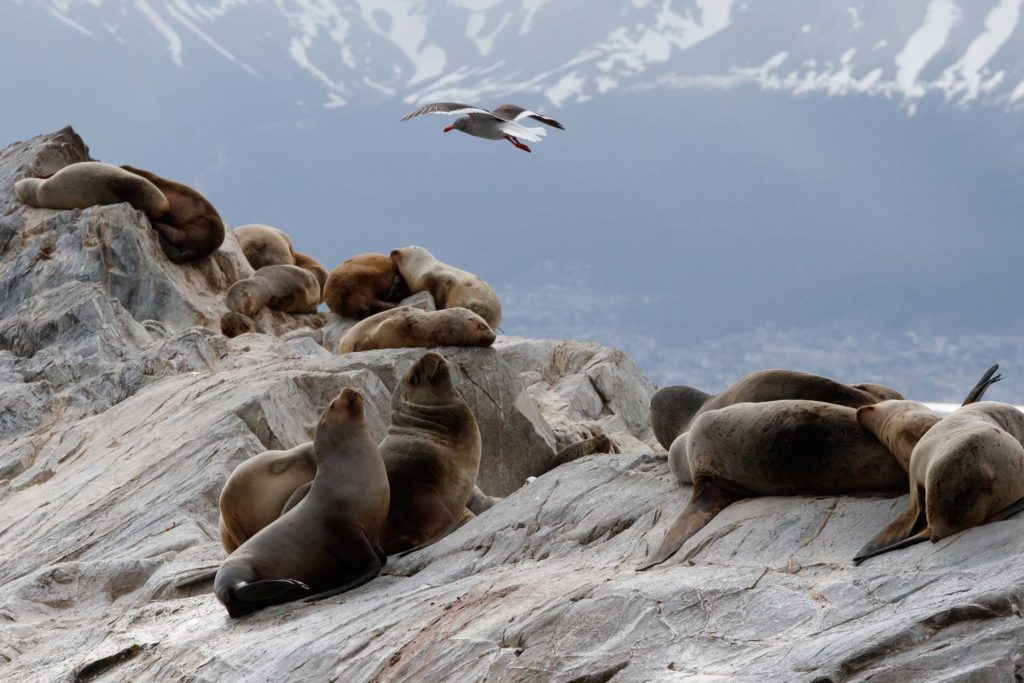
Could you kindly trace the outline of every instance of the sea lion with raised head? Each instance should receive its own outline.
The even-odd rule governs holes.
[[[314,479],[318,467],[312,441],[284,451],[272,450],[257,454],[238,465],[230,475],[223,488],[219,499],[220,515],[220,533],[222,544],[227,552],[231,553],[247,540],[279,517],[296,488]]]
[[[429,311],[407,306],[397,308],[372,315],[348,329],[339,340],[338,353],[347,353],[388,348],[459,346],[488,347],[495,341],[495,333],[482,318],[468,309],[458,308]]]
[[[15,182],[15,193],[19,200],[26,205],[38,208],[62,210],[89,208],[93,206],[126,203],[143,212],[155,223],[171,209],[168,199],[157,186],[145,178],[113,165],[100,162],[79,162],[68,165],[47,178],[26,178]]]
[[[716,396],[688,386],[670,386],[659,389],[652,397],[649,408],[651,426],[660,444],[668,450],[676,438],[686,432],[691,422],[701,413],[739,403],[784,400],[813,400],[856,408],[890,398],[903,399],[902,395],[890,388],[875,384],[846,385],[825,377],[792,370],[769,369],[749,373]]]
[[[397,265],[400,273],[412,293],[429,290],[439,308],[461,307],[474,311],[496,332],[501,322],[502,312],[500,300],[492,287],[477,275],[454,267],[440,261],[423,247],[411,246],[391,251],[390,255]]]
[[[314,275],[308,270],[292,265],[275,265],[262,267],[251,276],[235,282],[230,288],[225,298],[225,303],[229,310],[253,319],[264,306],[274,309],[290,313],[310,313],[315,311],[320,299],[320,287]]]
[[[408,291],[393,259],[385,254],[367,253],[349,258],[329,274],[324,290],[324,301],[331,310],[338,315],[362,319],[371,315],[396,308],[402,294]]]
[[[150,181],[165,195],[169,203],[169,210],[158,220],[151,220],[153,228],[158,232],[161,249],[172,262],[180,264],[197,260],[216,251],[224,241],[225,226],[214,206],[199,192],[188,186],[162,177],[148,171],[127,165],[121,165],[122,169]]]
[[[481,455],[481,435],[472,411],[453,386],[447,360],[433,352],[426,354],[411,366],[393,395],[391,423],[385,437],[379,445],[391,489],[391,504],[383,548],[389,554],[410,550],[436,541],[458,525],[472,519],[473,515],[466,507],[476,484]]]
[[[889,492],[904,489],[907,484],[907,474],[883,445],[859,425],[854,408],[828,403],[803,400],[782,400],[757,403],[741,403],[702,413],[690,425],[686,458],[694,486],[689,502],[670,528],[659,548],[639,569],[647,569],[668,559],[691,537],[710,522],[723,508],[745,497],[776,495],[833,495],[860,492]]]
[[[352,589],[376,577],[387,558],[379,546],[387,523],[390,497],[387,474],[379,450],[369,434],[364,418],[363,398],[355,389],[345,388],[325,409],[317,425],[313,444],[318,469],[308,493],[301,502],[243,543],[225,560],[216,574],[213,591],[234,619],[267,606],[301,598],[318,599]]]

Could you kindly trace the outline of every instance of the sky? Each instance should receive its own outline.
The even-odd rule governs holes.
[[[1024,323],[1019,302],[1024,141],[1016,98],[1024,96],[1018,1],[819,4],[795,1],[783,11],[766,2],[636,2],[609,10],[570,0],[421,2],[155,3],[0,0],[0,53],[17,105],[0,108],[1,145],[72,124],[100,160],[141,166],[200,188],[230,224],[267,223],[290,232],[298,248],[332,266],[355,254],[420,243],[443,260],[482,275],[505,302],[504,332],[522,336],[590,339],[624,348],[657,383],[687,383],[713,391],[760,367],[795,367],[853,381],[899,381],[908,395],[933,401],[954,401],[991,362],[1001,361],[1006,379],[992,397],[1024,402]],[[441,131],[451,119],[430,115],[399,124],[401,115],[436,97],[491,107],[510,100],[563,121],[528,155],[508,145]]]

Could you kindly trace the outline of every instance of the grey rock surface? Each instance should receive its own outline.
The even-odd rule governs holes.
[[[28,169],[54,169],[87,153],[69,129],[0,151],[0,286],[20,297],[0,303],[0,680],[652,681],[691,678],[726,680],[1014,680],[1022,677],[1024,519],[1012,519],[852,566],[854,552],[902,509],[906,498],[766,498],[744,501],[727,508],[667,563],[646,573],[634,571],[685,504],[691,489],[674,481],[645,422],[652,386],[624,354],[595,344],[500,337],[493,348],[441,348],[458,369],[455,384],[477,415],[484,441],[481,488],[508,497],[436,545],[388,563],[382,576],[355,591],[314,604],[285,604],[233,622],[204,584],[176,590],[174,581],[223,559],[217,531],[217,497],[234,466],[264,449],[288,448],[309,439],[322,406],[344,386],[357,387],[367,398],[367,423],[378,440],[388,425],[391,391],[422,349],[385,350],[336,356],[327,340],[332,324],[227,339],[216,332],[225,281],[245,270],[234,244],[186,274],[164,259],[142,215],[122,205],[56,213],[18,207],[10,197],[12,183]],[[594,434],[606,434],[623,454],[590,456],[554,469],[524,486],[525,478],[545,472],[556,449]],[[117,286],[101,265],[120,263]],[[47,258],[33,259],[48,242]]]

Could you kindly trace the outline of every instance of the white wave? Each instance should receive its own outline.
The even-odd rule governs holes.
[[[147,18],[154,27],[167,41],[172,60],[177,66],[185,66],[182,57],[183,44],[181,39],[169,24],[166,23],[148,3],[146,0],[136,0],[135,5],[138,10]]]
[[[960,16],[960,11],[951,0],[931,0],[928,6],[924,22],[910,37],[902,50],[895,58],[897,69],[896,82],[905,98],[919,98],[925,94],[925,88],[918,82],[918,78],[925,67],[939,52],[945,44],[954,25]]]

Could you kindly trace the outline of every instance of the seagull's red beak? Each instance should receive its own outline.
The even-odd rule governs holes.
[[[454,125],[451,125],[444,128],[443,132],[447,133],[448,132],[449,132],[455,128]]]

